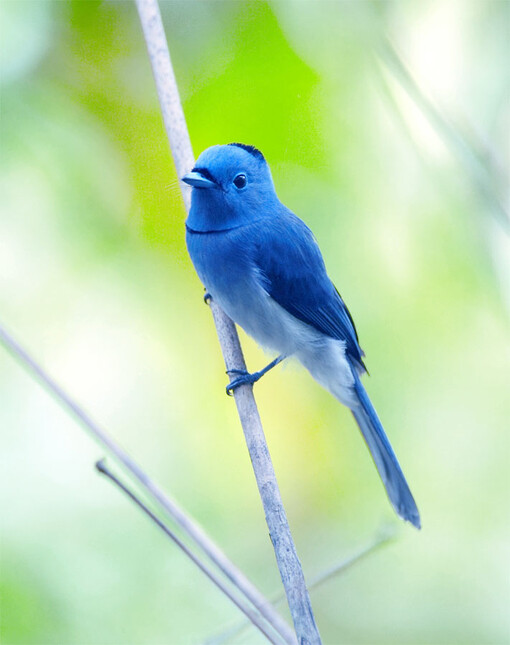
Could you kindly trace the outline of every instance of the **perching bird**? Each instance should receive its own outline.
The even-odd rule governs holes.
[[[210,147],[199,156],[195,168],[181,179],[193,187],[191,207],[186,223],[186,238],[188,250],[196,271],[207,291],[229,317],[265,348],[277,352],[279,356],[264,369],[253,374],[242,373],[227,387],[227,392],[244,383],[253,383],[284,358],[292,356],[298,359],[316,381],[351,409],[371,453],[393,507],[399,516],[420,528],[420,517],[417,507],[393,450],[360,379],[366,370],[354,323],[344,302],[327,274],[321,253],[312,233],[305,223],[284,206],[277,197],[269,168],[262,153],[252,146],[233,143]]]

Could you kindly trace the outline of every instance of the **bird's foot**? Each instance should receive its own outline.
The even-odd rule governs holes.
[[[233,369],[227,371],[227,375],[239,375],[237,378],[230,382],[226,388],[227,395],[232,396],[235,389],[241,385],[248,384],[253,384],[258,381],[261,377],[285,359],[287,355],[283,354],[276,358],[261,370],[253,373],[250,373],[245,370]]]
[[[206,291],[203,297],[204,302],[205,304],[209,304],[209,303],[212,299],[212,297],[210,293]]]
[[[232,369],[225,372],[229,375],[238,375],[238,377],[231,381],[226,387],[226,392],[228,396],[232,396],[235,389],[242,385],[247,384],[252,384],[259,380],[263,374],[260,372],[250,373],[246,370]]]

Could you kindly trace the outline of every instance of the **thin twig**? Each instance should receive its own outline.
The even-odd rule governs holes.
[[[289,638],[282,626],[289,632],[290,628],[262,594],[228,558],[219,546],[215,544],[197,523],[156,485],[141,468],[114,440],[39,364],[0,324],[0,341],[16,360],[22,364],[64,408],[74,416],[80,424],[122,464],[140,483],[143,487],[161,506],[185,532],[219,568],[224,574],[254,605],[287,643],[294,643],[292,631]]]
[[[279,638],[275,638],[272,633],[268,631],[264,622],[261,618],[259,614],[254,612],[251,608],[239,600],[226,586],[210,568],[203,564],[187,546],[171,531],[169,527],[156,516],[142,501],[139,497],[116,477],[109,469],[106,465],[104,458],[96,463],[96,469],[108,478],[136,504],[195,564],[241,611],[266,637],[269,641],[275,645],[280,645],[281,641]]]
[[[309,584],[309,589],[313,590],[339,574],[344,572],[357,563],[383,546],[395,540],[395,533],[385,535],[381,535],[372,543],[361,549],[357,552],[336,565],[312,578]],[[281,597],[273,597],[272,600],[276,604],[281,601]]]
[[[235,390],[235,399],[253,467],[277,561],[299,643],[320,644],[320,639],[302,569],[291,534],[251,386],[245,385]],[[147,46],[164,121],[177,172],[179,178],[194,165],[194,157],[169,53],[157,0],[136,0],[137,7]],[[213,301],[211,307],[227,370],[246,368],[235,325]],[[182,186],[186,209],[189,210],[190,198],[189,188]]]
[[[389,543],[395,539],[395,532],[379,535],[373,542],[349,557],[313,578],[308,583],[308,588],[311,593],[317,588],[332,578],[344,572],[367,556],[373,553],[380,547]],[[225,631],[206,640],[203,645],[219,645],[239,634],[249,625],[248,621],[242,620]],[[284,600],[284,595],[280,592],[270,595],[270,600],[276,605]]]

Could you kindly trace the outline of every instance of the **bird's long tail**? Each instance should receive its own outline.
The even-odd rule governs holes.
[[[371,454],[387,492],[390,501],[398,515],[405,520],[411,522],[416,528],[421,529],[420,515],[414,499],[396,457],[375,410],[359,378],[358,374],[354,374],[355,382],[355,389],[359,403],[352,411]]]

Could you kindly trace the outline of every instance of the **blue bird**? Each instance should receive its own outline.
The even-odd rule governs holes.
[[[207,292],[232,320],[239,325],[264,348],[278,353],[278,357],[264,369],[253,374],[241,373],[227,388],[228,393],[245,383],[253,383],[283,359],[291,356],[297,358],[317,382],[351,410],[369,449],[393,507],[400,517],[420,528],[419,512],[394,452],[360,379],[366,369],[353,320],[339,293],[328,276],[320,250],[310,229],[280,202],[276,194],[269,167],[262,153],[254,147],[238,143],[210,147],[199,156],[195,168],[181,179],[193,187],[191,207],[186,223],[186,242],[192,262]]]

